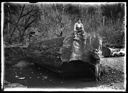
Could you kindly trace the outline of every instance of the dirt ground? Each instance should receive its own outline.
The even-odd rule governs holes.
[[[45,88],[58,89],[63,88],[69,90],[69,89],[73,90],[74,89],[78,89],[79,91],[83,90],[88,91],[86,90],[91,89],[93,92],[93,89],[101,90],[105,89],[124,90],[125,88],[124,79],[125,75],[124,70],[124,64],[125,60],[124,57],[112,57],[110,58],[101,58],[101,64],[102,64],[104,68],[104,72],[102,76],[100,81],[96,82],[86,78],[81,77],[83,78],[66,79],[58,78],[56,74],[55,76],[55,73],[50,72],[47,70],[40,67],[32,66],[27,67],[23,68],[9,67],[8,66],[6,70],[5,68],[5,81],[6,79],[5,89],[8,88],[25,87],[29,88],[27,89],[34,88],[39,88],[43,89]]]
[[[102,64],[105,68],[105,72],[103,76],[102,75],[102,80],[99,82],[101,83],[100,87],[104,88],[119,89],[124,89],[125,87],[124,81],[125,83],[124,79],[125,81],[125,65],[126,67],[125,62],[126,62],[124,57],[112,57],[110,58],[101,58],[101,62]]]

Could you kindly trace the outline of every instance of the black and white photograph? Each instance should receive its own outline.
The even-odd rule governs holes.
[[[126,91],[126,15],[126,2],[38,2],[34,3],[26,2],[2,2],[1,5],[1,87],[3,91]]]

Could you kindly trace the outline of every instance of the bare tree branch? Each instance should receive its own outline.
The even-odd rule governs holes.
[[[10,35],[10,42],[12,37],[12,36],[15,31],[20,20],[25,7],[25,5],[23,5],[23,6],[20,13],[19,17],[13,30],[11,34]]]
[[[34,7],[32,7],[32,9],[26,13],[21,16],[22,17],[29,15],[31,13],[32,13]]]

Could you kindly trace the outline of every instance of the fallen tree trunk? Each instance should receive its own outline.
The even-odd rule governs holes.
[[[93,36],[86,33],[86,36],[82,37],[82,35],[79,35],[79,40],[74,40],[74,35],[73,33],[68,36],[62,39],[63,38],[55,39],[53,44],[53,40],[43,42],[39,42],[30,44],[28,48],[29,50],[30,57],[34,59],[32,60],[36,59],[35,63],[39,64],[41,66],[49,69],[55,72],[59,73],[63,75],[76,75],[81,73],[82,76],[84,72],[85,73],[89,72],[89,69],[92,68],[92,72],[91,73],[95,74],[95,66],[100,63],[100,59],[98,55],[95,51],[95,50],[99,48],[99,42],[96,36],[94,38]],[[97,41],[97,42],[95,41],[96,39]]]
[[[74,40],[74,35],[72,34],[71,33],[68,37],[64,38],[58,38],[51,40],[42,41],[38,42],[34,42],[29,45],[26,50],[25,54],[26,55],[21,57],[25,57],[25,60],[32,60],[30,61],[40,65],[41,66],[49,69],[55,72],[59,73],[63,75],[78,75],[76,74],[86,75],[88,73],[90,73],[89,71],[90,67],[92,70],[90,70],[93,75],[95,74],[95,66],[100,63],[100,59],[97,53],[95,53],[95,49],[98,49],[99,44],[95,42],[94,43],[95,38],[96,37],[90,36],[87,33],[85,37],[81,37],[81,35],[80,34],[79,40]],[[19,53],[20,55],[20,52],[18,52]],[[75,54],[76,56],[73,55]],[[85,74],[82,73],[87,73]]]

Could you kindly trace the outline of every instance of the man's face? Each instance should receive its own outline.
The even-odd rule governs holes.
[[[81,20],[78,20],[78,23],[81,23]]]

